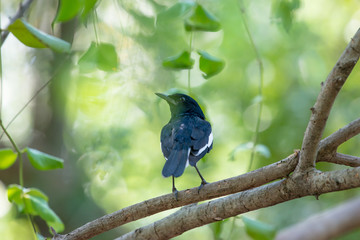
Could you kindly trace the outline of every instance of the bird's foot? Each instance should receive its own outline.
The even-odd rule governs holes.
[[[202,189],[204,185],[208,184],[208,182],[206,180],[202,180],[201,184],[198,188],[198,193],[199,193],[201,189]]]
[[[176,200],[177,202],[178,200],[178,190],[174,187],[172,190],[173,194],[174,192],[174,196]]]

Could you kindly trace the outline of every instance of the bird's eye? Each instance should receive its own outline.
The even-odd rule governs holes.
[[[180,101],[184,102],[186,100],[184,99],[186,98],[182,97],[181,96]]]

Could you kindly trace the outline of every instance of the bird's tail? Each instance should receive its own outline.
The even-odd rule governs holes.
[[[165,164],[162,171],[162,175],[165,177],[168,177],[172,175],[175,177],[178,177],[182,175],[184,171],[186,166],[186,162],[188,161],[190,150],[190,148],[180,148],[182,149],[174,150],[172,151]]]

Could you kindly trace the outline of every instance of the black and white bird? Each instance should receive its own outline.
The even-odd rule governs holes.
[[[205,120],[204,114],[197,102],[189,96],[182,94],[165,95],[160,93],[155,94],[166,101],[170,105],[171,117],[169,123],[162,128],[161,135],[161,149],[166,160],[162,173],[163,177],[168,177],[172,176],[173,184],[173,190],[176,200],[178,191],[175,186],[175,177],[181,176],[188,165],[195,167],[195,168],[201,179],[201,184],[199,187],[198,192],[207,183],[196,166],[197,162],[202,158],[212,149],[213,143],[213,136],[211,126],[209,122]]]

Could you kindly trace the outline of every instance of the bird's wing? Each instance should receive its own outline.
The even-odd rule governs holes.
[[[191,143],[190,164],[192,166],[199,160],[208,152],[211,150],[213,142],[213,138],[212,131],[210,123],[206,121],[199,118],[195,118],[194,124],[191,135]]]
[[[171,152],[171,149],[173,145],[172,127],[172,125],[170,124],[168,124],[164,126],[161,132],[161,149],[166,160],[168,159]]]
[[[191,130],[188,125],[186,120],[181,119],[184,121],[178,121],[167,124],[163,129],[161,135],[161,143],[163,153],[167,161],[166,162],[163,168],[162,173],[163,177],[168,177],[172,175],[178,177],[182,175],[185,169],[186,163],[188,160],[190,152],[191,134]]]

